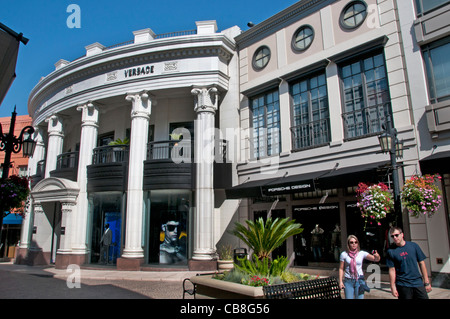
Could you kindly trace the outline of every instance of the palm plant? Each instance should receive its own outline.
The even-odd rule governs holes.
[[[266,258],[270,258],[272,251],[281,245],[289,237],[300,233],[304,230],[299,223],[295,223],[295,220],[291,220],[288,218],[277,218],[274,220],[270,217],[264,222],[264,218],[260,218],[256,221],[246,220],[247,227],[240,223],[235,224],[236,228],[234,229],[233,234],[245,242],[253,251],[260,261]]]

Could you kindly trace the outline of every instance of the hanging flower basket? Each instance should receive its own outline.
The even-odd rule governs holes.
[[[363,218],[370,222],[375,222],[379,225],[381,225],[380,221],[389,213],[393,210],[394,206],[394,202],[392,194],[388,187],[384,183],[380,183],[372,185],[368,185],[364,183],[359,183],[356,191],[357,193],[357,206],[360,210]]]
[[[16,213],[23,214],[24,204],[29,194],[30,190],[28,186],[28,177],[21,177],[13,175],[8,178],[0,182],[0,204],[1,208],[5,211],[15,210]]]
[[[408,180],[406,182],[402,190],[401,195],[402,202],[412,216],[417,218],[422,215],[426,215],[430,217],[437,211],[442,201],[441,192],[434,182],[442,178],[438,175],[425,175],[423,176],[413,176]]]

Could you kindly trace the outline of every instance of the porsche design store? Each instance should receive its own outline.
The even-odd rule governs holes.
[[[357,235],[361,248],[370,251],[376,249],[382,257],[389,243],[387,232],[389,225],[389,219],[383,221],[381,226],[366,221],[361,216],[360,210],[356,205],[356,194],[354,190],[359,181],[377,182],[388,176],[382,162],[369,165],[358,166],[331,172],[317,172],[280,178],[269,179],[244,183],[229,190],[227,194],[230,198],[245,196],[249,201],[249,216],[253,216],[255,220],[260,217],[266,218],[270,211],[272,218],[281,217],[290,217],[302,225],[303,232],[293,237],[293,247],[289,242],[275,251],[274,255],[281,254],[289,256],[290,251],[295,254],[294,265],[301,266],[313,265],[317,263],[334,263],[339,262],[339,256],[342,250],[346,245],[346,239],[349,234]]]

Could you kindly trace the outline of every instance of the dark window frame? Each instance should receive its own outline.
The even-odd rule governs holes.
[[[252,64],[255,70],[261,70],[265,68],[269,63],[271,59],[271,52],[270,48],[266,45],[263,45],[259,47],[255,52],[252,59]],[[268,54],[262,56],[262,58],[258,58],[259,53],[265,51],[263,50],[267,50],[268,52]],[[267,58],[267,61],[265,62],[264,63],[263,59]],[[262,65],[258,65],[258,62],[261,61]]]
[[[364,54],[355,56],[339,63],[339,76],[342,105],[342,116],[344,131],[344,140],[352,140],[378,135],[383,131],[382,126],[385,122],[386,111],[392,114],[390,99],[390,89],[386,66],[386,59],[383,50],[377,49]],[[359,88],[355,85],[352,78],[352,99],[346,99],[347,92],[344,81],[350,77],[344,75],[344,68],[348,67],[352,68],[355,63],[359,65],[361,72],[352,74],[351,78],[359,74],[361,83],[359,92],[354,91]],[[374,70],[374,79],[368,79],[367,73],[378,68],[383,71],[384,76],[377,79]],[[371,68],[365,64],[368,59],[374,59],[381,58],[382,64],[375,67],[375,68]],[[375,90],[369,85],[375,85],[376,89],[382,82],[384,78],[385,88],[381,90]],[[346,105],[352,105],[353,110],[348,111]],[[348,121],[352,120],[353,115],[353,125],[348,124]],[[358,109],[354,106],[359,105],[357,104],[363,105]],[[362,121],[358,121],[358,117],[362,117]],[[370,103],[374,100],[379,103]],[[377,61],[372,61],[375,66]],[[357,131],[362,129],[362,134]],[[374,114],[376,119],[371,118]],[[386,109],[387,103],[390,106]],[[358,92],[361,96],[357,96]]]
[[[259,94],[249,98],[250,113],[251,115],[250,119],[251,137],[251,159],[259,159],[273,156],[281,153],[281,135],[280,104],[278,87],[275,89],[270,89]],[[277,132],[268,131],[268,123],[269,113],[273,114],[277,112],[277,121],[271,123],[277,123]],[[269,112],[268,109],[270,104],[276,104],[278,109],[274,112]],[[274,133],[279,135],[276,143],[272,144],[271,138]],[[258,123],[258,119],[263,121],[262,125],[255,126],[255,119]],[[255,106],[257,106],[259,113],[258,118],[254,118],[256,113]],[[276,95],[276,99],[269,100],[269,96],[273,96]],[[255,101],[262,102],[255,105]],[[260,129],[264,130],[261,135]]]
[[[330,118],[327,79],[325,70],[321,70],[308,74],[289,83],[289,90],[291,102],[291,118],[292,150],[294,151],[323,146],[329,144],[331,140]],[[296,103],[296,99],[301,98],[303,94],[307,96],[306,105],[307,103],[307,112],[302,112],[302,103]],[[318,94],[316,99],[313,95],[315,89],[318,93],[325,88],[325,95],[321,97]],[[325,99],[326,106],[321,108],[321,99]],[[314,108],[315,100],[318,104],[318,109]],[[314,113],[318,114],[318,118],[315,119]],[[298,92],[294,91],[296,86],[298,86]],[[320,130],[321,134],[313,135]],[[303,117],[306,123],[301,122]],[[323,84],[319,83],[323,78]],[[302,91],[302,85],[306,89]],[[306,131],[306,134],[299,134]],[[317,85],[313,82],[317,80]]]
[[[314,28],[310,25],[306,24],[299,27],[294,34],[292,38],[291,45],[294,51],[299,52],[303,52],[307,50],[311,46],[313,42],[315,37],[315,33]],[[309,43],[302,48],[298,47],[297,45],[299,41],[297,41],[297,38],[300,33],[307,29],[311,30],[311,35],[310,35],[306,37],[301,40],[306,42],[307,39],[311,39]]]
[[[364,1],[360,0],[355,0],[357,1],[352,1],[345,6],[341,12],[339,19],[340,26],[344,29],[347,30],[354,30],[358,28],[363,24],[366,19],[368,14],[367,13],[368,6],[367,5]],[[357,24],[355,20],[355,25],[353,26],[347,24],[344,18],[345,14],[348,10],[352,8],[354,9],[356,5],[360,5],[364,6],[364,10],[362,13],[363,17],[361,21]],[[352,15],[351,18],[355,17],[359,14],[361,14],[361,12],[357,12],[357,14]]]
[[[444,101],[450,100],[450,94],[439,96],[437,95],[436,86],[436,81],[434,68],[432,58],[430,53],[434,50],[446,46],[450,46],[450,37],[444,38],[426,45],[421,48],[423,61],[424,61],[424,70],[427,81],[427,89],[429,97],[429,102],[432,104],[438,103]]]

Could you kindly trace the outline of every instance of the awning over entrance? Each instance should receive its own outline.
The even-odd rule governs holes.
[[[3,219],[3,224],[5,225],[9,224],[10,225],[19,225],[21,224],[23,219],[21,215],[14,213],[10,213],[5,217]]]
[[[248,198],[252,197],[273,196],[285,194],[312,191],[319,189],[323,190],[328,189],[345,187],[357,185],[360,182],[378,182],[380,171],[387,163],[383,162],[362,165],[342,168],[338,167],[330,170],[319,171],[289,176],[251,181],[241,184],[226,190],[226,195],[228,199]]]
[[[447,152],[442,152],[436,153],[425,158],[419,161],[422,174],[433,174],[438,173],[442,174],[446,173],[450,173],[450,167],[449,163],[450,157],[450,151],[445,151]]]

